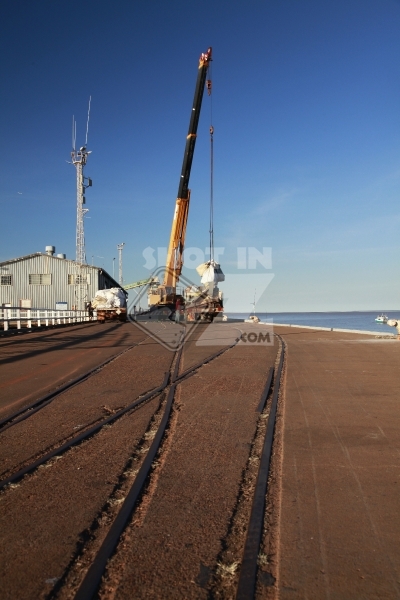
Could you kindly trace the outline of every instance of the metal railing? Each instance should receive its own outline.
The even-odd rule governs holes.
[[[60,310],[32,308],[8,307],[1,306],[0,309],[0,330],[8,331],[11,328],[22,329],[23,327],[29,329],[36,327],[55,325],[79,323],[87,321],[96,320],[97,315],[95,310],[90,318],[87,310]]]

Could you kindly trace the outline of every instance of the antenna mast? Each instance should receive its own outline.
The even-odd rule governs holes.
[[[118,244],[117,247],[119,254],[119,282],[122,287],[123,281],[122,260],[122,251],[125,244],[126,243],[120,243],[122,244]]]
[[[77,150],[76,147],[76,122],[73,116],[73,125],[72,134],[73,148],[71,154],[72,163],[76,169],[77,195],[77,212],[76,235],[76,271],[74,283],[76,287],[76,310],[84,310],[84,301],[87,300],[87,289],[88,281],[86,265],[85,239],[84,228],[84,217],[89,209],[83,207],[86,202],[85,195],[86,189],[92,186],[92,180],[84,175],[84,167],[87,163],[88,155],[92,152],[87,150],[87,144],[90,109],[91,98],[90,96],[86,133],[86,144]]]

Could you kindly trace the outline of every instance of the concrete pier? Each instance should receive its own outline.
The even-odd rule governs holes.
[[[400,598],[400,396],[400,342],[395,339],[380,339],[374,335],[328,332],[307,329],[276,327],[275,331],[280,334],[287,344],[287,356],[284,391],[280,411],[277,434],[281,451],[276,459],[276,469],[279,473],[275,493],[276,524],[274,557],[277,579],[273,595],[282,599],[303,598]]]
[[[235,598],[256,480],[264,441],[271,393],[263,413],[257,411],[271,367],[276,367],[283,341],[285,352],[262,541],[259,550],[255,600],[327,599],[334,600],[400,598],[400,377],[400,340],[375,335],[276,325],[267,337],[267,327],[238,323],[198,325],[186,339],[180,359],[180,374],[200,364],[191,377],[178,382],[168,429],[148,480],[148,485],[127,526],[114,558],[110,561],[104,585],[120,599],[198,598]],[[2,491],[0,530],[0,583],[4,598],[32,600],[44,597],[70,598],[123,503],[147,454],[164,409],[164,391],[120,418]],[[162,383],[167,372],[174,372],[174,354],[168,348],[180,333],[180,326],[171,322],[152,323],[147,332],[130,323],[106,326],[91,324],[1,340],[0,417],[5,418],[91,369],[91,376],[0,432],[0,470],[3,480],[42,455],[119,411]],[[201,362],[221,349],[224,353],[201,366]],[[102,369],[92,369],[112,357]]]

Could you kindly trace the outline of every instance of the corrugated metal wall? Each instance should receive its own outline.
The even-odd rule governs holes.
[[[11,261],[0,263],[0,275],[12,275],[12,285],[0,285],[0,304],[11,304],[11,306],[20,306],[20,300],[31,300],[31,308],[41,308],[56,309],[56,302],[67,302],[67,308],[72,309],[76,304],[75,284],[68,284],[68,275],[76,275],[76,263],[70,260],[39,253]],[[87,287],[87,301],[91,300],[98,289],[103,289],[116,286],[114,280],[103,270],[93,266],[85,265],[84,272],[90,274],[90,282]],[[39,285],[29,284],[29,274],[51,274],[52,285]]]

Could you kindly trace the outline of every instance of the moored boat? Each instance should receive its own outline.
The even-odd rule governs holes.
[[[251,323],[255,324],[260,322],[259,316],[258,318],[256,315],[250,315],[249,318],[244,320],[245,323]]]
[[[383,323],[387,323],[388,319],[388,316],[383,314],[377,316],[375,319],[376,322]]]

